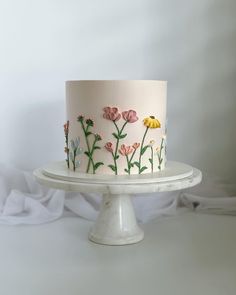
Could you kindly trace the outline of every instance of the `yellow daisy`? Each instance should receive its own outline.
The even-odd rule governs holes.
[[[157,119],[153,116],[148,116],[150,117],[146,117],[143,121],[143,122],[146,127],[154,129],[155,128],[160,128],[161,126],[161,125],[158,119]]]

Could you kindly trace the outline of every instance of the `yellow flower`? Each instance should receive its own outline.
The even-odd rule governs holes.
[[[150,116],[146,118],[143,121],[143,122],[146,127],[154,129],[155,128],[160,128],[161,126],[161,125],[158,119],[157,120],[154,116]]]

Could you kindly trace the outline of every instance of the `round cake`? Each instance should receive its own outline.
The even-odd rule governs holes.
[[[83,173],[110,175],[138,174],[153,173],[164,169],[166,160],[166,105],[167,81],[145,80],[84,80],[80,81],[66,81],[66,104],[67,120],[64,125],[66,164],[69,169]]]

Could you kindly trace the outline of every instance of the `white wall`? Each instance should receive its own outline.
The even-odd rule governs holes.
[[[64,81],[70,79],[161,79],[168,80],[168,115],[169,119],[168,132],[169,158],[190,163],[210,173],[230,179],[236,179],[236,138],[235,134],[236,88],[236,0],[181,0],[177,1],[143,0],[88,0],[84,1],[80,0],[0,0],[0,116],[1,120],[0,129],[1,134],[0,161],[12,164],[23,169],[32,169],[47,162],[64,158],[63,148],[64,144],[62,125],[64,121]]]

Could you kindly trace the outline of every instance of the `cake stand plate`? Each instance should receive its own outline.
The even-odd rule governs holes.
[[[89,233],[89,239],[96,243],[108,245],[125,245],[139,242],[143,239],[144,234],[137,223],[131,199],[132,194],[161,192],[168,191],[179,190],[194,186],[201,182],[202,176],[201,172],[197,169],[185,164],[176,162],[167,162],[166,169],[160,172],[149,174],[125,176],[107,176],[91,175],[71,172],[65,169],[65,165],[60,162],[56,162],[34,171],[35,178],[42,184],[57,189],[61,189],[68,191],[102,193],[103,197],[99,215],[96,222]]]

